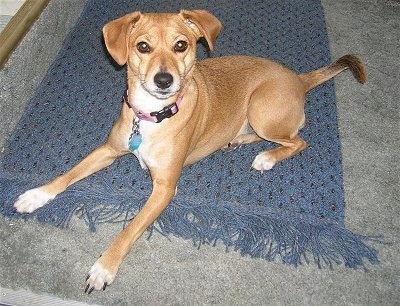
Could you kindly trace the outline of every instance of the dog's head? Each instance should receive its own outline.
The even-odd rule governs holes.
[[[212,51],[214,43],[221,28],[221,24],[218,19],[208,12],[203,10],[195,10],[191,11],[183,10],[178,14],[143,14],[139,12],[134,12],[108,23],[104,26],[103,31],[106,46],[110,54],[119,65],[123,65],[127,63],[129,72],[133,74],[147,92],[159,99],[166,99],[180,91],[185,79],[191,72],[196,60],[196,44],[199,38],[204,37]]]

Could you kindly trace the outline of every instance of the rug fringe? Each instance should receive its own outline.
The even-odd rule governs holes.
[[[326,266],[332,269],[334,265],[342,264],[347,267],[354,268],[362,267],[365,271],[364,258],[373,264],[379,263],[378,252],[365,243],[373,241],[385,244],[382,237],[362,236],[345,229],[343,225],[326,221],[299,217],[291,215],[283,216],[280,212],[255,209],[243,204],[202,199],[189,197],[178,194],[165,211],[149,229],[149,239],[155,230],[165,236],[172,234],[185,239],[191,239],[197,248],[204,244],[216,245],[221,240],[228,250],[232,249],[243,255],[274,261],[280,258],[283,263],[296,266],[310,263],[309,255],[319,268]],[[133,218],[145,202],[149,194],[125,189],[118,191],[107,185],[86,182],[77,184],[58,196],[50,205],[46,205],[35,212],[23,216],[24,219],[32,218],[63,228],[67,228],[74,215],[85,221],[91,231],[95,231],[97,225],[107,222],[120,223],[124,226]],[[16,192],[33,187],[33,180],[9,179],[0,176],[1,190],[5,191],[0,197],[2,214],[11,217],[22,217],[11,207],[17,196]]]
[[[334,224],[327,222],[310,222],[301,218],[276,218],[274,213],[244,212],[242,205],[236,205],[232,203],[227,203],[210,207],[205,203],[196,207],[188,206],[181,202],[174,201],[174,205],[170,206],[157,221],[157,225],[162,233],[166,234],[170,233],[186,239],[192,239],[195,245],[199,247],[203,244],[210,244],[214,245],[221,240],[228,249],[232,248],[243,256],[248,255],[254,258],[260,258],[270,261],[274,261],[280,258],[283,263],[296,266],[311,262],[307,256],[311,255],[316,265],[320,268],[327,265],[331,270],[334,265],[344,264],[346,267],[355,268],[361,267],[366,270],[364,258],[373,264],[379,263],[377,250],[365,244],[372,241],[385,243],[382,237],[364,236],[353,233],[339,224]]]

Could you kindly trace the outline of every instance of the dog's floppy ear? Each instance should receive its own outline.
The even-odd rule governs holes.
[[[207,42],[209,46],[210,50],[213,50],[215,41],[222,27],[220,21],[212,14],[205,10],[191,10],[193,11],[185,10],[181,10],[180,14],[183,18],[185,23],[199,36],[197,38],[204,37]]]
[[[140,18],[142,13],[138,12],[133,12],[110,22],[106,24],[103,28],[103,33],[106,46],[108,51],[113,58],[118,64],[122,66],[126,63],[128,59],[129,49],[129,35],[131,31]]]

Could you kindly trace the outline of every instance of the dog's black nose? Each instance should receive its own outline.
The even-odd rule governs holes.
[[[166,89],[170,87],[172,85],[173,81],[173,77],[170,73],[162,72],[158,72],[154,77],[154,82],[158,88],[162,89]]]

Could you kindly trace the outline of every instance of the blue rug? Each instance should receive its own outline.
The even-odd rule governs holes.
[[[113,121],[117,118],[121,105],[121,97],[126,87],[126,69],[115,66],[104,47],[101,30],[104,23],[136,9],[145,12],[200,8],[208,9],[220,19],[224,26],[211,56],[242,54],[261,56],[280,61],[297,72],[306,72],[331,63],[322,5],[318,0],[246,0],[239,1],[219,0],[160,1],[108,0],[89,0],[79,20],[64,42],[61,50],[29,103],[23,116],[1,156],[0,193],[1,213],[11,218],[32,218],[61,227],[67,227],[71,218],[80,217],[93,231],[98,223],[119,222],[123,224],[131,220],[144,203],[151,191],[151,180],[147,171],[141,170],[135,156],[125,156],[106,169],[71,187],[52,202],[31,215],[22,215],[15,212],[12,205],[18,195],[69,169],[105,140]],[[313,261],[319,266],[341,264],[350,267],[364,267],[365,259],[377,264],[377,252],[365,243],[372,238],[353,233],[344,227],[344,198],[341,157],[333,82],[329,81],[307,95],[306,111],[307,123],[300,135],[309,143],[308,149],[296,156],[277,165],[273,170],[262,173],[250,170],[251,163],[258,152],[274,146],[268,143],[251,144],[229,153],[217,152],[192,166],[185,168],[179,183],[178,195],[150,229],[150,233],[155,230],[165,235],[171,234],[192,240],[196,246],[222,241],[228,249],[234,249],[245,255],[270,260],[281,259],[284,263],[296,265]],[[211,54],[200,44],[198,56],[203,59]]]

